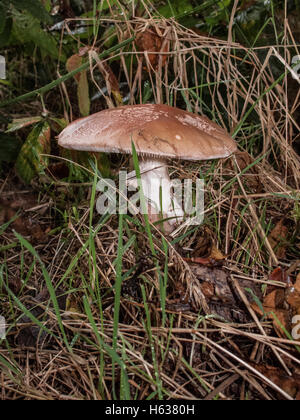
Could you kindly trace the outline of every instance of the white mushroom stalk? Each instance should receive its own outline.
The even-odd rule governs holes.
[[[160,218],[155,217],[162,215],[164,219],[168,219],[168,223],[173,226],[181,222],[184,218],[184,211],[180,203],[175,195],[172,181],[170,180],[167,163],[164,161],[149,159],[144,160],[139,164],[140,168],[143,193],[148,203],[148,208],[150,221],[155,221]],[[136,190],[139,186],[135,171],[128,174],[127,182],[129,186]]]

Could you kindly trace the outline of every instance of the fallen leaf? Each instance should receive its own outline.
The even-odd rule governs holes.
[[[227,257],[223,255],[221,251],[213,245],[210,255],[210,258],[217,261],[222,261],[226,259]]]
[[[264,316],[268,319],[272,320],[274,328],[278,336],[283,338],[287,338],[287,333],[291,333],[292,327],[292,318],[300,312],[300,277],[298,276],[294,285],[291,278],[285,271],[280,268],[276,268],[272,273],[270,277],[271,280],[285,283],[287,285],[286,289],[273,286],[267,288],[268,292],[263,301],[262,308],[257,303],[253,303],[252,307],[255,312],[262,317]]]
[[[222,266],[222,263],[227,257],[223,255],[219,249],[215,245],[211,245],[211,241],[208,235],[203,237],[201,237],[194,252],[193,253],[193,257],[189,258],[184,258],[185,261],[191,263],[200,264],[209,267],[217,267]],[[209,257],[196,256],[207,251],[209,246]]]
[[[299,273],[296,279],[295,285],[295,289],[300,293],[300,273]]]
[[[120,91],[120,87],[119,82],[113,71],[109,65],[106,61],[102,61],[99,57],[99,51],[92,49],[88,51],[90,59],[96,61],[97,66],[103,77],[105,79],[107,91],[110,96],[106,96],[103,91],[101,92],[106,101],[109,108],[114,108],[115,106],[112,100],[111,96],[112,94],[118,107],[123,105],[123,99]]]
[[[36,347],[38,343],[43,343],[44,347],[46,347],[46,339],[50,341],[51,337],[48,336],[47,332],[31,320],[27,315],[23,315],[17,323],[17,327],[18,331],[15,338],[17,344],[23,348],[26,347]],[[51,326],[48,325],[52,322],[52,318],[49,314],[51,310],[54,310],[52,306],[48,289],[44,289],[34,298],[30,298],[27,310],[46,327],[51,330]],[[62,290],[56,290],[57,302],[60,310],[64,311],[66,306],[66,297]]]
[[[295,284],[290,287],[286,290],[286,300],[287,302],[294,311],[296,313],[300,313],[300,274],[298,274]]]
[[[262,189],[262,184],[260,178],[255,169],[255,166],[251,166],[254,161],[253,157],[247,152],[240,151],[235,154],[235,158],[238,166],[241,171],[245,171],[244,178],[251,190],[259,193]],[[235,171],[235,164],[233,160],[228,160],[224,165],[229,168],[233,171]]]
[[[82,309],[81,311],[80,305],[77,298],[75,296],[71,295],[70,294],[67,298],[66,303],[66,311],[70,313],[72,318],[75,319],[80,319],[79,315],[82,314]]]
[[[300,391],[300,375],[295,374],[291,377],[287,376],[283,370],[276,367],[271,366],[257,365],[253,365],[255,369],[265,376],[271,381],[294,399],[298,398]]]
[[[266,296],[264,299],[263,305],[266,311],[266,312],[283,307],[285,299],[285,293],[283,289],[276,289]]]
[[[30,236],[32,241],[39,244],[44,243],[47,239],[47,234],[37,222],[28,215],[30,214],[25,211],[38,206],[37,199],[34,195],[30,194],[23,195],[18,196],[16,195],[12,201],[6,200],[0,200],[0,226],[6,223],[10,223],[9,228],[14,230],[18,233],[24,236]]]
[[[211,267],[211,268],[215,267],[219,267],[222,265],[222,261],[218,261],[211,258],[193,257],[191,258],[183,258],[184,261],[190,263],[198,264],[202,265],[206,267]]]
[[[160,52],[163,54],[162,63],[162,67],[164,67],[166,63],[167,59],[167,55],[162,53],[169,52],[169,47],[168,43],[164,43],[164,38],[158,34],[154,27],[151,27],[146,30],[142,32],[139,32],[136,38],[136,44],[139,51],[147,52],[147,58],[151,67],[156,70],[158,68],[160,60],[160,54],[155,54]]]
[[[284,220],[280,220],[277,224],[273,230],[268,237],[268,239],[276,255],[279,259],[285,259],[286,257],[286,250],[288,242],[288,229],[284,224]]]
[[[251,156],[248,152],[239,151],[235,156],[240,169],[242,171],[249,167],[253,162],[253,158]],[[233,167],[232,169],[234,169]]]
[[[50,174],[52,178],[53,177],[60,180],[68,177],[70,172],[68,167],[65,162],[62,162],[54,164],[48,166],[47,170]]]
[[[196,265],[192,265],[190,268],[196,278],[200,280],[201,284],[201,289],[207,296],[220,301],[235,304],[235,297],[234,297],[228,282],[228,277],[225,271],[217,268],[210,268],[206,266]]]
[[[274,328],[278,336],[285,339],[287,338],[287,334],[285,333],[289,333],[291,330],[291,326],[289,312],[288,310],[281,309],[277,309],[270,313],[270,319],[272,319]]]
[[[118,107],[123,105],[123,99],[120,90],[119,82],[118,81],[110,66],[109,66],[107,62],[103,62],[98,59],[97,61],[97,65],[104,78],[106,82],[106,85],[109,95],[113,94],[114,98]]]
[[[263,303],[263,313],[260,306],[255,303],[251,304],[253,310],[259,315],[273,321],[273,326],[278,336],[282,338],[287,338],[286,332],[291,332],[291,324],[290,320],[289,311],[285,307],[285,290],[277,288],[270,293],[264,298]]]
[[[201,234],[197,239],[197,242],[192,248],[194,247],[194,250],[192,254],[192,257],[208,257],[211,253],[213,245],[213,241],[212,234],[209,230],[208,228],[204,228],[203,232]]]
[[[87,72],[82,72],[81,75],[80,79],[78,83],[78,93],[77,91],[78,96],[78,100],[80,112],[83,117],[89,116],[90,112],[90,104],[89,87],[87,75]]]
[[[293,287],[291,288],[289,288],[286,292],[286,300],[289,305],[294,309],[297,310],[300,308],[300,293]]]
[[[205,282],[201,285],[201,289],[206,299],[208,300],[212,299],[215,295],[215,291],[214,287],[211,283],[207,282]]]
[[[78,54],[74,54],[67,60],[66,65],[67,71],[70,72],[77,70],[82,64],[82,57]],[[78,83],[80,79],[80,73],[77,73],[74,77],[77,82]]]
[[[292,284],[291,283],[291,280],[286,271],[284,269],[283,271],[281,267],[278,267],[271,273],[269,278],[272,282],[273,281],[285,283],[288,285]]]

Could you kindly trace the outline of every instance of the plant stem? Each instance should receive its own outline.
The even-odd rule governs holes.
[[[43,94],[51,90],[61,84],[65,82],[73,77],[77,74],[85,70],[90,66],[90,62],[88,61],[75,70],[48,84],[43,87],[13,99],[6,101],[0,103],[0,108],[6,107],[10,105],[14,104],[18,102],[22,102],[35,96]],[[105,51],[99,55],[99,59],[103,59],[115,52],[130,44],[135,38],[133,37]]]

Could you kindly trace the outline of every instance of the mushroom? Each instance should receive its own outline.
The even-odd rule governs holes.
[[[132,154],[132,142],[134,142],[137,153],[140,157],[140,166],[143,190],[144,194],[148,201],[153,213],[161,212],[169,221],[169,231],[185,216],[181,205],[174,196],[168,170],[167,159],[198,161],[215,159],[228,157],[237,150],[236,142],[220,127],[205,117],[165,105],[146,104],[142,105],[126,106],[105,110],[74,122],[69,125],[59,136],[59,145],[65,148],[82,151]],[[135,187],[139,184],[132,172],[128,177],[128,184]],[[157,220],[154,215],[150,221]]]

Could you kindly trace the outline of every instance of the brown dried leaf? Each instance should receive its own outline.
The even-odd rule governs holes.
[[[296,310],[300,309],[300,293],[293,287],[291,288],[289,288],[286,293],[286,300],[287,302],[291,307],[292,308]]]
[[[295,285],[294,286],[296,290],[300,293],[300,273],[299,273],[296,279]]]
[[[71,72],[79,68],[82,64],[82,57],[78,54],[76,54],[72,56],[67,60],[66,67],[68,72]],[[80,73],[79,73],[74,76],[74,77],[77,82],[78,83],[80,79]]]
[[[279,267],[272,272],[269,278],[272,281],[280,282],[290,284],[290,278],[285,271],[281,269],[283,268]]]
[[[300,273],[297,277],[295,284],[291,287],[288,288],[286,292],[286,300],[287,302],[295,312],[300,312]]]
[[[139,51],[148,52],[147,56],[150,64],[152,68],[157,69],[158,65],[159,65],[160,55],[155,53],[161,52],[162,54],[168,52],[169,48],[167,43],[163,47],[164,41],[163,37],[159,35],[154,27],[151,27],[144,31],[139,33],[136,38],[136,45]],[[167,55],[163,55],[162,64],[163,68],[166,65]]]
[[[184,261],[190,263],[199,264],[203,266],[212,268],[217,267],[223,266],[222,261],[218,261],[214,259],[210,258],[207,258],[197,257],[195,258],[183,258]]]
[[[261,306],[256,305],[258,304],[254,302],[251,303],[251,307],[255,312],[255,313],[261,317],[265,315],[264,314],[260,307]]]
[[[84,117],[88,116],[90,113],[90,104],[89,87],[87,75],[87,71],[83,71],[75,75],[74,77],[78,85],[77,90],[78,102],[81,115]],[[83,59],[81,55],[75,54],[68,59],[66,65],[68,72],[71,72],[79,68],[83,64]]]
[[[214,287],[211,283],[207,282],[205,282],[201,285],[201,289],[204,295],[207,300],[211,300],[214,296],[215,298],[215,291]]]
[[[227,257],[223,255],[221,251],[215,246],[213,245],[210,256],[211,259],[218,261],[222,261],[226,259]]]
[[[210,268],[206,266],[196,265],[191,265],[191,270],[196,277],[201,281],[201,289],[204,295],[209,299],[215,298],[223,302],[227,302],[233,304],[235,303],[235,299],[229,286],[228,281],[228,277],[225,271],[215,268]]]
[[[194,245],[194,250],[192,254],[192,257],[202,257],[204,258],[209,257],[212,251],[213,245],[213,235],[211,231],[210,231],[206,226],[200,236],[197,238],[197,242],[195,246]]]
[[[259,177],[256,172],[255,167],[251,167],[245,174],[244,177],[252,191],[258,193],[262,190],[262,185]],[[235,158],[237,163],[240,170],[243,171],[251,165],[254,161],[253,157],[247,152],[240,151],[235,154]],[[230,159],[224,165],[229,168],[233,171],[235,171],[235,165],[234,161]]]
[[[26,211],[38,205],[37,198],[30,194],[22,196],[11,201],[0,200],[0,225],[11,221],[10,228],[14,230],[18,233],[24,236],[30,236],[31,240],[35,243],[44,243],[47,239],[47,234],[38,223],[29,216],[29,212]],[[20,213],[19,217],[16,217],[18,213]],[[15,218],[17,219],[12,221]]]
[[[50,174],[50,176],[60,180],[61,179],[67,178],[69,175],[69,169],[65,162],[59,162],[61,163],[57,163],[50,165],[47,169],[47,170]]]
[[[270,366],[259,365],[255,365],[255,367],[259,372],[265,376],[285,392],[293,398],[295,398],[299,395],[300,391],[300,377],[296,374],[292,377],[287,376],[282,370],[276,367]]]
[[[284,304],[285,299],[285,295],[284,290],[280,289],[273,290],[270,294],[265,297],[263,305],[265,309],[266,313],[272,310],[282,308]]]
[[[120,90],[119,83],[114,73],[109,65],[105,62],[103,62],[98,59],[97,61],[97,65],[104,78],[106,82],[106,84],[107,90],[110,96],[112,93],[116,102],[117,106],[121,106],[123,105],[123,101],[122,96]]]
[[[269,294],[264,298],[263,304],[264,314],[260,307],[256,303],[252,303],[252,307],[255,312],[260,316],[265,316],[269,319],[273,321],[273,326],[278,336],[282,338],[287,338],[285,330],[290,333],[291,329],[291,326],[289,314],[289,311],[284,308],[285,302],[285,294],[284,290],[280,289],[275,289]]]
[[[288,239],[288,229],[284,224],[284,220],[280,220],[270,234],[268,238],[269,241],[276,255],[279,259],[283,259],[286,258],[286,250]]]
[[[274,320],[273,321],[273,326],[278,336],[285,339],[287,338],[286,331],[289,332],[291,331],[291,326],[289,313],[287,310],[281,309],[277,309],[272,311],[274,312],[270,314],[270,319]]]
[[[241,169],[241,171],[245,170],[246,168],[250,166],[253,161],[253,159],[249,153],[247,152],[245,152],[239,151],[235,156],[240,169]]]

